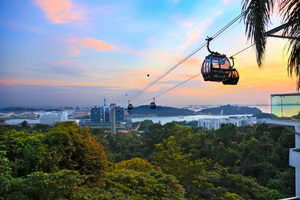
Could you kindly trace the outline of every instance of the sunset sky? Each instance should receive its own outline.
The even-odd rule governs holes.
[[[79,0],[1,0],[0,8],[0,106],[83,106],[102,105],[103,99],[107,99],[108,103],[114,102],[123,105],[149,83],[169,69],[180,60],[205,42],[205,37],[213,35],[233,19],[241,13],[241,0],[200,0],[196,1],[170,0],[91,0],[87,1]],[[286,40],[274,38],[268,38],[267,49],[263,66],[260,70],[256,65],[255,50],[251,48],[235,56],[235,66],[240,74],[240,80],[237,86],[225,86],[221,83],[211,82],[204,82],[202,75],[155,99],[158,105],[199,105],[232,104],[270,104],[270,94],[296,92],[296,82],[295,77],[288,77],[287,72]],[[208,53],[207,49],[203,48],[191,58],[173,71],[144,93],[133,100],[132,104],[137,105],[162,93],[177,84],[199,73],[203,60]],[[245,36],[245,26],[242,20],[233,25],[220,36],[211,42],[211,49],[225,54],[229,57],[251,44]],[[280,18],[274,13],[270,30],[281,23]]]

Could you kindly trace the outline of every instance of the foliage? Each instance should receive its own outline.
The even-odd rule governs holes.
[[[294,195],[294,170],[288,166],[288,156],[289,150],[294,144],[294,134],[284,129],[269,129],[266,124],[250,126],[238,127],[231,124],[225,124],[218,130],[207,130],[187,128],[173,123],[164,124],[153,124],[141,135],[134,131],[124,134],[108,135],[101,129],[92,129],[90,134],[89,130],[68,122],[59,124],[52,128],[42,127],[38,131],[28,127],[19,127],[19,132],[12,127],[0,126],[0,193],[4,194],[4,199],[33,199],[46,198],[44,194],[49,193],[49,198],[56,194],[55,198],[66,199],[193,199],[275,199]],[[107,167],[106,152],[110,161],[110,168]],[[61,193],[61,188],[65,188],[66,193]],[[35,192],[40,197],[34,197]]]
[[[30,174],[23,178],[16,178],[12,181],[10,183],[7,190],[3,194],[6,200],[15,199],[35,199],[39,200],[62,199],[78,199],[79,195],[78,194],[78,189],[83,182],[86,178],[86,176],[80,175],[77,171],[63,170],[56,173],[51,173],[35,172]]]
[[[293,183],[296,181],[294,181],[295,177],[295,170],[289,168],[282,172],[277,172],[276,177],[268,181],[267,187],[276,189],[277,190],[281,193],[284,194],[295,194],[295,188]],[[284,196],[286,197],[290,196],[288,195]]]
[[[154,124],[152,120],[145,120],[142,122],[137,122],[140,124],[139,131],[148,131],[150,126]]]
[[[106,139],[108,145],[106,149],[107,149],[108,155],[109,155],[108,160],[112,162],[119,162],[124,160],[128,160],[132,158],[139,157],[141,157],[142,147],[142,140],[139,135],[135,132],[131,130],[128,134],[118,133],[115,135],[108,135],[105,137],[105,141]]]
[[[28,124],[28,122],[24,120],[21,124],[22,127],[26,127]]]
[[[11,175],[11,171],[10,162],[5,156],[6,155],[5,151],[0,151],[0,194],[5,194],[8,189],[9,185],[13,178]],[[2,198],[0,197],[0,199],[4,199]]]
[[[143,142],[145,147],[142,152],[142,154],[144,157],[148,157],[153,151],[155,147],[155,144],[157,144],[161,142],[165,139],[166,139],[175,134],[175,132],[178,128],[179,130],[181,126],[173,124],[174,123],[167,123],[163,125],[157,123],[149,127],[149,130],[141,134]]]
[[[174,176],[165,174],[160,171],[150,170],[151,171],[142,172],[126,169],[119,170],[115,170],[108,173],[107,177],[106,190],[112,193],[115,191],[121,192],[126,197],[132,199],[184,199],[184,190],[182,186],[178,184],[178,182]]]
[[[88,180],[93,183],[101,184],[103,180],[107,166],[106,155],[103,149],[99,145],[94,138],[91,137],[89,130],[85,128],[81,128],[75,124],[71,123],[62,123],[57,125],[46,134],[44,142],[48,147],[50,154],[53,155],[52,158],[56,163],[53,163],[60,169],[78,170],[81,174],[90,175]]]
[[[196,121],[192,121],[188,122],[184,120],[185,121],[173,121],[171,122],[182,126],[191,127],[196,127],[194,128],[198,127],[198,121],[194,120]]]
[[[19,132],[12,130],[5,131],[0,138],[0,150],[6,151],[8,160],[11,162],[12,170],[12,175],[15,177],[21,177],[36,171],[40,171],[48,173],[53,173],[63,169],[74,170],[78,170],[80,174],[89,175],[88,182],[102,186],[103,186],[104,182],[103,180],[107,166],[106,155],[104,151],[95,140],[91,136],[88,129],[83,129],[72,123],[67,122],[59,124],[52,128],[45,134],[35,132],[33,133],[29,133],[25,131]]]
[[[160,170],[160,168],[155,167],[149,163],[146,159],[138,158],[131,158],[133,159],[123,161],[119,163],[116,163],[113,167],[109,167],[111,168],[119,170],[124,169],[128,169],[139,172],[145,172],[149,171],[153,169],[156,170]]]
[[[176,141],[174,135],[167,139],[169,140],[165,140],[161,143],[156,145],[154,154],[153,155],[153,164],[160,167],[165,173],[174,175],[182,183],[191,181],[195,175],[202,174],[204,173],[204,168],[206,164],[204,160],[189,161],[191,154],[183,154],[183,149]]]

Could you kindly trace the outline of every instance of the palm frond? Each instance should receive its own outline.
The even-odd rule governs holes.
[[[273,10],[274,4],[273,0],[243,0],[243,3],[242,10],[244,22],[246,25],[246,33],[249,41],[250,38],[252,43],[254,42],[256,47],[256,58],[258,66],[261,67],[264,56],[266,44],[266,39],[264,35],[266,28],[270,22],[270,16]]]
[[[283,17],[284,22],[287,23],[287,27],[284,30],[283,34],[297,39],[289,39],[288,46],[288,53],[290,54],[288,62],[288,71],[290,76],[292,76],[294,71],[297,78],[297,89],[299,92],[300,84],[300,74],[299,70],[300,66],[300,1],[298,0],[282,0],[282,1],[280,5],[281,14]]]

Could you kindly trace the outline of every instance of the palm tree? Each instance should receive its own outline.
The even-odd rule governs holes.
[[[297,78],[297,89],[299,92],[300,84],[300,21],[300,0],[277,0],[275,3],[275,0],[243,0],[242,3],[243,4],[242,8],[243,18],[246,25],[246,32],[248,39],[255,43],[256,51],[256,58],[258,66],[261,67],[264,56],[266,44],[266,38],[264,35],[267,27],[270,23],[270,17],[272,13],[275,6],[277,6],[279,11],[280,11],[279,15],[281,16],[283,23],[286,23],[287,25],[284,29],[282,35],[288,37],[287,50],[287,54],[289,54],[288,64],[287,65],[288,69],[288,73],[291,77],[294,73]]]

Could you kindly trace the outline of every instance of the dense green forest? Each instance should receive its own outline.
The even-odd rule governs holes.
[[[282,128],[270,129],[264,124],[252,126],[237,127],[231,124],[224,124],[221,129],[213,131],[185,127],[174,123],[168,123],[164,125],[151,123],[151,121],[145,121],[141,125],[145,131],[141,133],[132,131],[128,133],[107,134],[101,129],[92,129],[82,128],[72,123],[68,122],[57,124],[53,127],[40,125],[33,127],[23,126],[0,126],[0,199],[111,199],[222,199],[226,200],[247,199],[277,199],[294,195],[294,169],[288,166],[288,156],[289,148],[294,147],[294,134]]]

